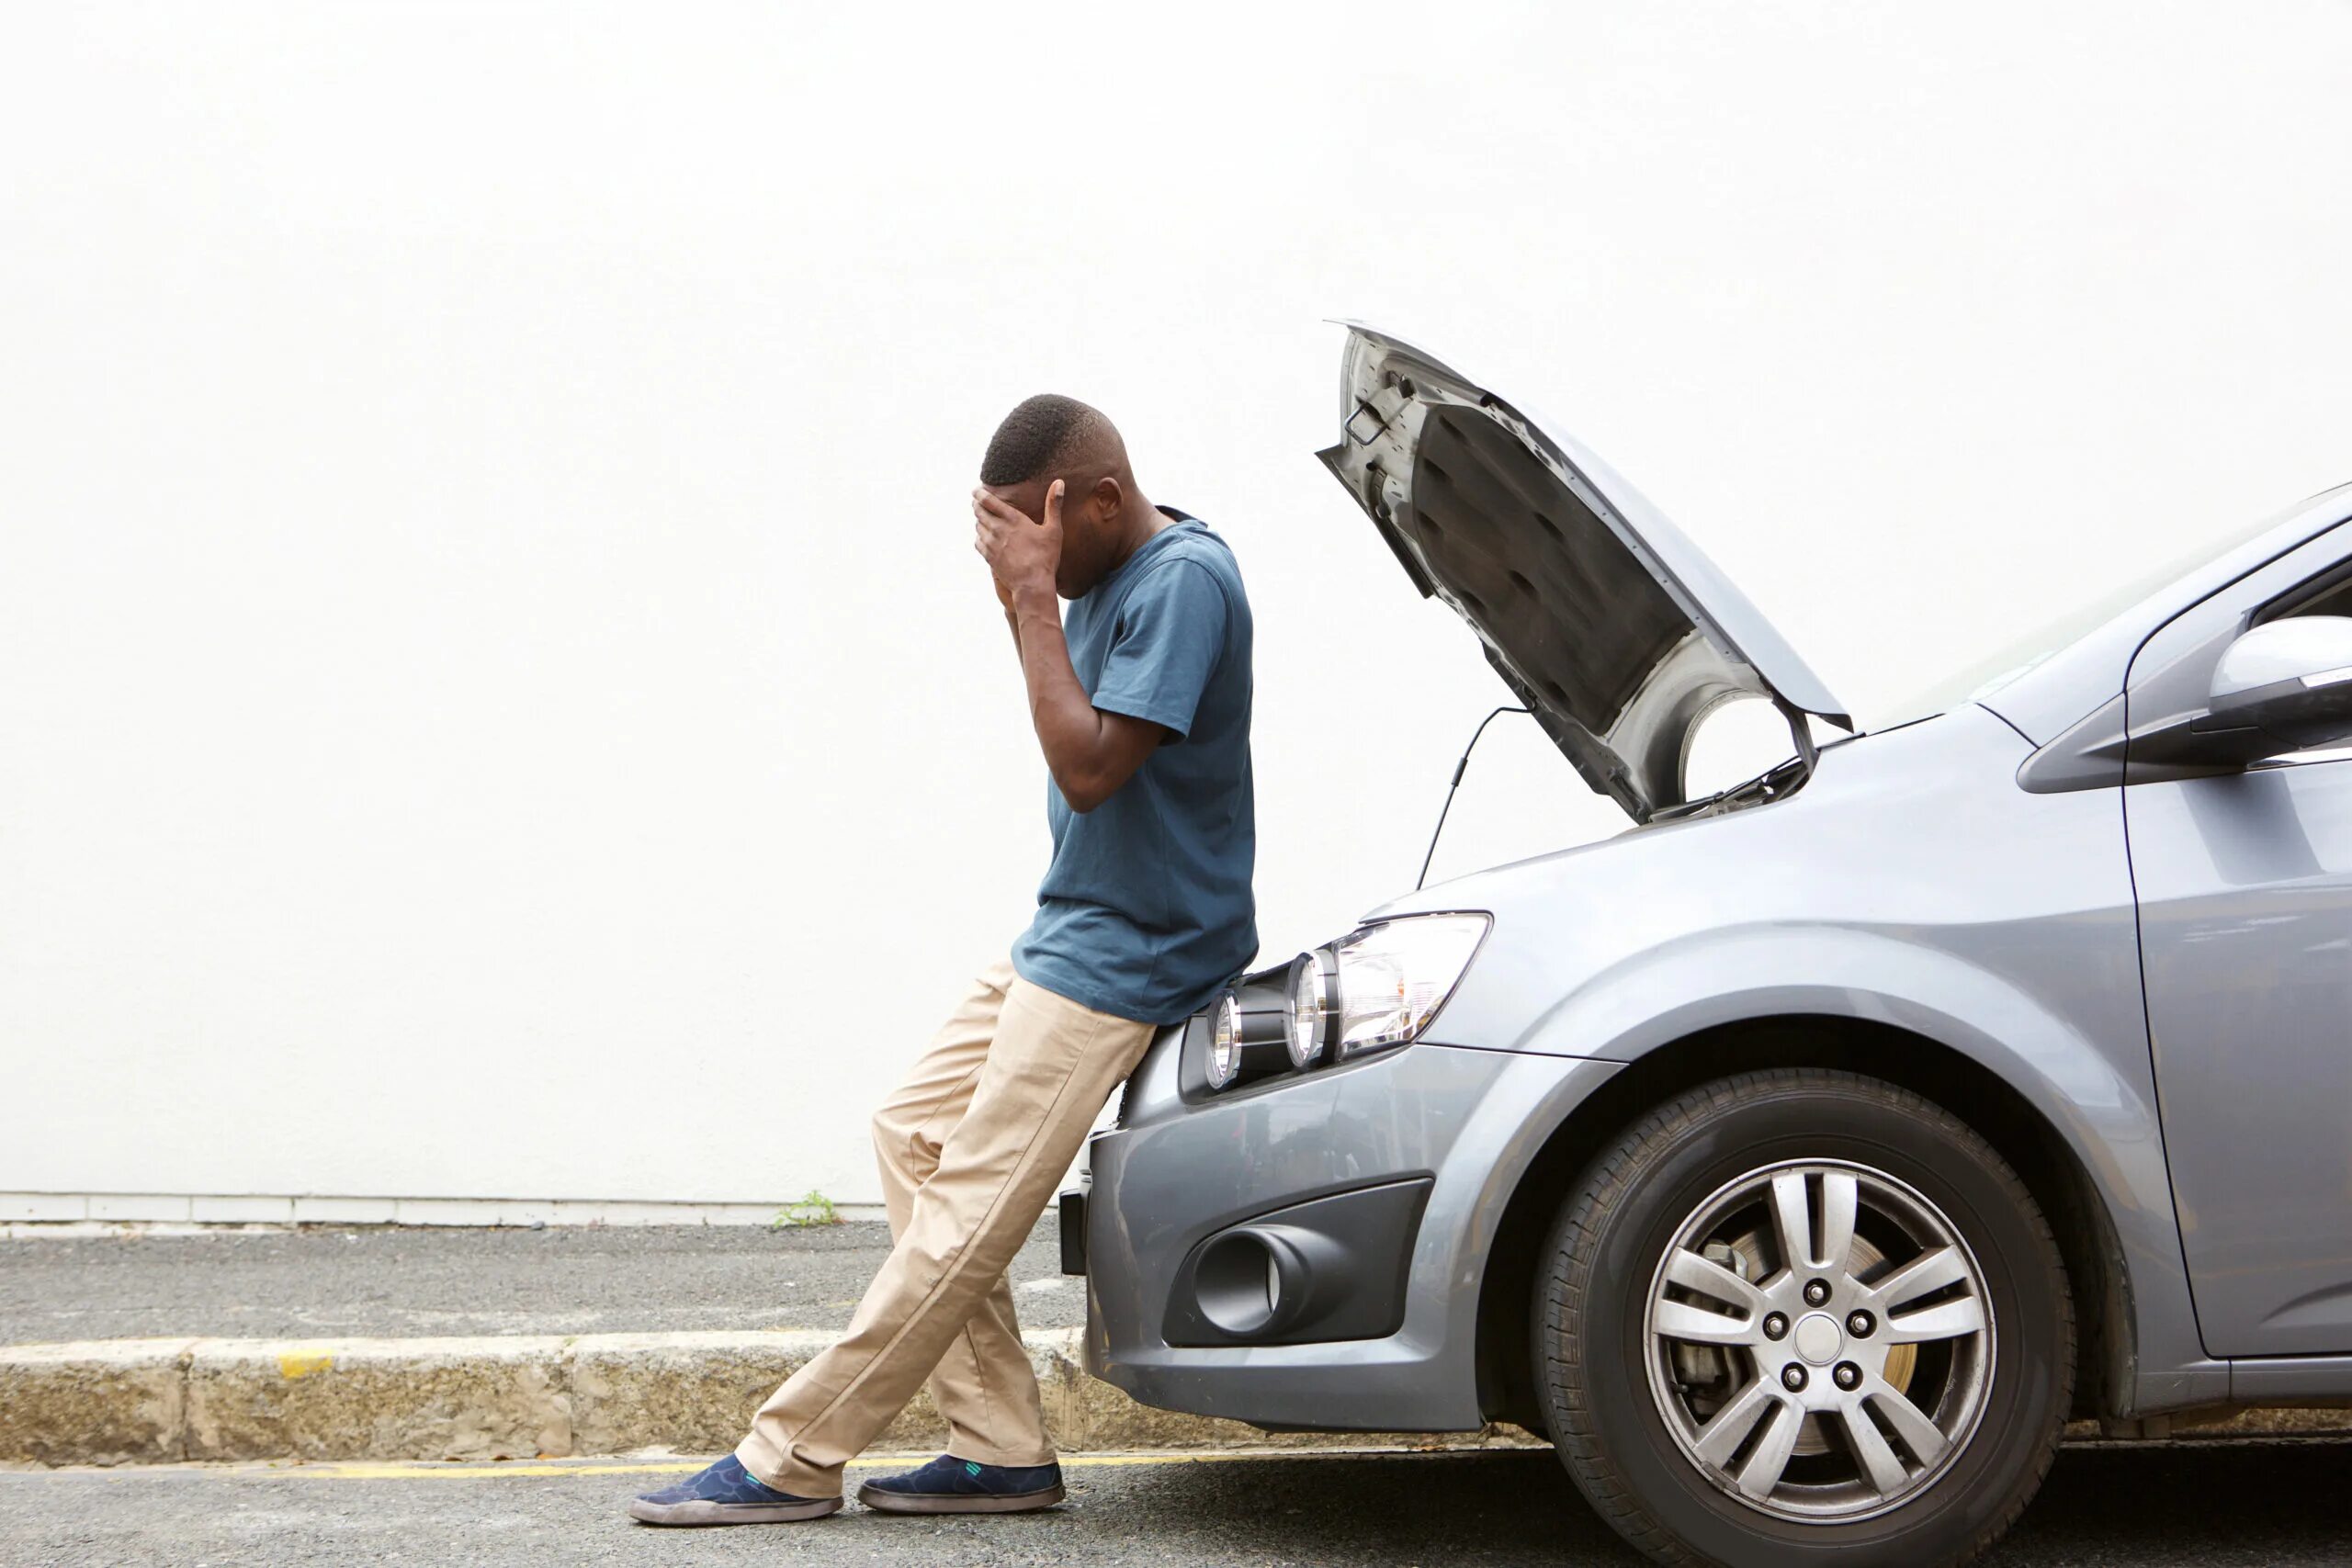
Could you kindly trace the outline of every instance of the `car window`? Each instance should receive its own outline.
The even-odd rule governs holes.
[[[2256,618],[2261,621],[2310,616],[2352,616],[2352,572],[2337,569],[2289,592]]]
[[[2253,618],[2256,624],[2280,619],[2317,615],[2352,617],[2352,569],[2339,565],[2283,594]],[[2352,761],[2352,743],[2331,747],[2308,749],[2256,764],[2267,768]]]
[[[2327,530],[2181,611],[2148,635],[2134,653],[2127,674],[2132,733],[2153,736],[2202,716],[2208,708],[2212,671],[2227,648],[2250,625],[2338,603],[2335,594],[2352,574],[2352,523]]]

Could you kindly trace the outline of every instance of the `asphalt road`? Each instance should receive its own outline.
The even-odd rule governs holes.
[[[201,1235],[0,1238],[0,1345],[148,1337],[392,1337],[842,1328],[888,1248],[887,1226],[874,1221],[804,1229],[724,1226],[498,1228],[329,1227]],[[1011,1270],[1023,1325],[1045,1329],[1083,1324],[1082,1283],[1059,1274],[1057,1220],[1049,1211]]]
[[[175,1467],[107,1472],[0,1472],[0,1562],[16,1568],[134,1563],[152,1568],[334,1563],[469,1564],[791,1562],[823,1568],[838,1565],[1085,1564],[1089,1568],[1205,1568],[1225,1564],[1627,1564],[1638,1562],[1582,1504],[1548,1452],[1468,1455],[1102,1460],[1073,1463],[1071,1502],[1044,1516],[929,1521],[856,1510],[812,1524],[675,1532],[633,1525],[619,1511],[628,1495],[663,1484],[681,1462],[594,1461],[521,1466]],[[2036,1506],[1988,1562],[2009,1568],[2035,1565],[2305,1565],[2352,1562],[2352,1520],[2342,1502],[2352,1443],[2214,1442],[2158,1447],[2075,1449],[2062,1454]]]

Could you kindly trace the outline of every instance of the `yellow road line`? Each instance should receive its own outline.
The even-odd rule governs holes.
[[[708,1460],[625,1461],[540,1461],[330,1463],[296,1466],[241,1466],[238,1472],[338,1480],[483,1479],[505,1477],[556,1477],[580,1475],[691,1473],[705,1468]],[[1532,1450],[1464,1447],[1442,1448],[1261,1449],[1182,1452],[1064,1455],[1059,1461],[1065,1469],[1079,1470],[1114,1467],[1304,1460],[1393,1458]],[[936,1455],[927,1452],[865,1456],[850,1462],[850,1469],[893,1468],[925,1462]]]

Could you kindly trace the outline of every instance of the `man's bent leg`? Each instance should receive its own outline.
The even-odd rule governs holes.
[[[936,1165],[942,1145],[967,1109],[994,1032],[1005,989],[1014,977],[1010,963],[1001,962],[982,973],[873,1119],[875,1147],[894,1238],[903,1231],[916,1189]],[[732,1454],[698,1474],[633,1501],[631,1517],[656,1525],[705,1525],[780,1522],[821,1517],[840,1509],[841,1497],[804,1498],[783,1495],[750,1475]]]
[[[762,1408],[736,1456],[766,1483],[802,1497],[837,1495],[842,1467],[888,1423],[942,1358],[1017,1252],[1110,1094],[1133,1069],[1154,1033],[1153,1027],[1094,1011],[1022,980],[1005,997],[997,1032],[966,1114],[944,1145],[938,1167],[915,1192],[899,1241],[869,1288],[843,1337],[801,1369]]]
[[[1010,963],[1001,961],[982,971],[901,1081],[872,1116],[871,1132],[893,1242],[903,1234],[916,1191],[935,1168],[944,1145],[967,1110],[999,1023],[1005,991],[1015,977]]]
[[[985,970],[873,1120],[873,1133],[885,1201],[894,1242],[906,1232],[916,1191],[936,1168],[944,1144],[967,1111],[997,1028],[1004,995],[1016,976],[1009,962],[1001,961]],[[948,1427],[948,1451],[962,1459],[1000,1465],[1034,1466],[1052,1462],[1052,1447],[1045,1430],[1041,1393],[1020,1337],[1010,1284],[1001,1274],[963,1330],[952,1341],[927,1383],[933,1402]]]

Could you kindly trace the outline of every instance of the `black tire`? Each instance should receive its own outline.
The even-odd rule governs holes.
[[[1940,1107],[1888,1083],[1838,1070],[1794,1068],[1736,1075],[1693,1089],[1640,1120],[1580,1173],[1550,1234],[1536,1288],[1533,1363],[1544,1410],[1562,1461],[1596,1509],[1631,1542],[1663,1562],[1717,1562],[1738,1568],[1835,1563],[1843,1568],[1962,1563],[1996,1540],[2029,1503],[2049,1468],[2072,1393],[2074,1313],[2062,1261],[2048,1223],[2022,1183],[1985,1140]],[[1997,1340],[1974,1431],[1940,1475],[1877,1516],[1833,1523],[1793,1523],[1752,1507],[1716,1486],[1670,1432],[1650,1387],[1644,1312],[1660,1260],[1686,1219],[1729,1182],[1782,1161],[1840,1161],[1884,1171],[1935,1205],[1979,1260]]]

